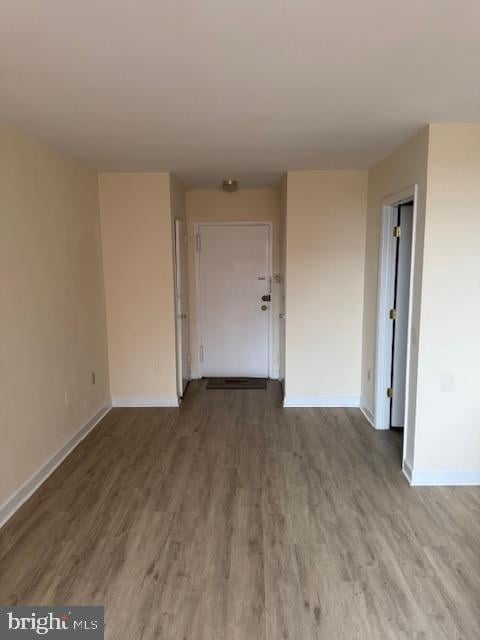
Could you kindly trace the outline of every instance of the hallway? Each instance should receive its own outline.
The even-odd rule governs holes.
[[[206,391],[204,379],[191,382],[180,409],[113,409],[0,532],[0,604],[104,604],[108,640],[311,640],[356,640],[478,638],[480,634],[480,562],[478,552],[480,533],[480,495],[477,488],[410,488],[401,471],[401,433],[373,431],[358,409],[282,409],[279,383],[270,380],[267,391]]]

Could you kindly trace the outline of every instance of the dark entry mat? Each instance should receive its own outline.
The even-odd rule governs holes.
[[[230,378],[208,378],[206,389],[256,389],[263,390],[267,389],[267,380],[264,378],[250,378],[232,377]]]

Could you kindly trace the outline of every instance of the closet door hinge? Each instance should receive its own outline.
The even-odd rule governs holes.
[[[387,396],[388,398],[392,398],[393,396],[393,388],[388,388],[387,391]]]
[[[395,226],[393,229],[393,236],[397,238],[399,238],[401,235],[401,227],[399,226]]]
[[[396,320],[397,316],[396,315],[396,309],[391,309],[389,313],[389,318],[392,320]]]

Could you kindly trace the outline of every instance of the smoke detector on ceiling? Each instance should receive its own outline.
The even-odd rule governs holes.
[[[227,179],[223,181],[222,186],[223,190],[230,193],[235,192],[238,188],[238,181],[233,179]]]

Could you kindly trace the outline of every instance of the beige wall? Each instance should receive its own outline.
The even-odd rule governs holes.
[[[415,470],[443,471],[448,470],[476,471],[477,483],[480,477],[480,320],[480,124],[435,124],[430,126],[427,198],[423,277],[415,448],[413,464]]]
[[[1,224],[0,243],[1,305],[0,324],[1,342],[0,365],[1,392],[0,423],[0,505],[48,461],[93,416],[109,402],[104,299],[96,174],[29,137],[4,125],[0,125],[0,210]],[[92,386],[92,372],[96,373],[96,384]]]
[[[189,285],[190,307],[190,340],[192,363],[192,374],[196,376],[199,372],[196,303],[195,261],[195,249],[194,224],[200,222],[225,221],[229,222],[240,221],[264,221],[273,223],[272,255],[273,269],[273,275],[279,272],[279,232],[280,210],[280,192],[276,189],[241,189],[233,193],[227,193],[221,190],[209,189],[187,190],[186,203],[189,249]],[[279,335],[278,315],[279,311],[279,285],[272,282],[273,345],[273,363],[276,371],[274,375],[278,375]]]
[[[172,228],[170,177],[168,173],[101,173],[99,177],[99,188],[106,294],[111,396],[116,404],[175,404],[177,395],[176,386]]]
[[[362,333],[367,181],[367,171],[305,171],[288,173],[287,183],[286,316],[286,401],[294,403],[303,401],[323,403],[333,399],[341,404],[349,401],[358,403],[360,392]]]
[[[425,219],[428,143],[428,127],[422,132],[371,169],[368,175],[368,200],[364,302],[362,377],[362,391],[361,404],[372,415],[374,410],[375,361],[376,355],[377,294],[379,250],[382,209],[382,200],[411,186],[418,184],[416,245],[415,243],[415,260],[414,287],[412,298],[412,324],[411,369],[409,393],[412,405],[411,422],[408,426],[407,461],[412,460],[415,429],[416,368],[417,370],[421,291],[421,277],[423,257],[423,243]]]

